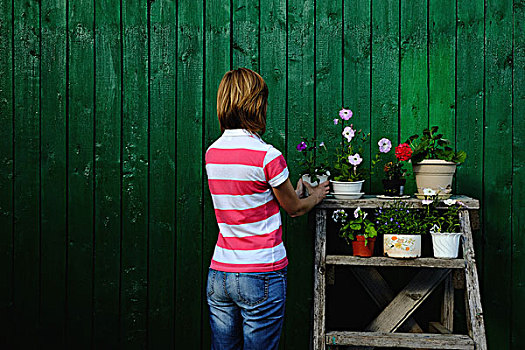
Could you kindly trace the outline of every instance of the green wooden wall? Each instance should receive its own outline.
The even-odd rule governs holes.
[[[482,199],[482,229],[475,236],[489,346],[495,349],[520,349],[524,348],[525,300],[525,157],[522,152],[525,146],[525,0],[225,0],[192,1],[146,0],[0,0],[0,314],[1,342],[26,348],[35,345],[82,348],[98,347],[209,349],[209,330],[204,293],[207,269],[218,233],[203,166],[204,151],[220,134],[216,113],[216,90],[224,71],[241,66],[252,68],[263,75],[270,89],[266,139],[286,155],[294,183],[298,177],[299,154],[294,150],[301,136],[315,136],[327,142],[338,136],[331,122],[342,105],[353,109],[356,124],[372,134],[366,153],[375,151],[376,141],[385,136],[397,141],[437,123],[468,157],[455,179],[456,191]],[[305,217],[286,220],[284,238],[290,260],[287,311],[282,349],[308,349],[312,301],[313,238]],[[373,178],[364,186],[370,194],[379,191],[379,178]]]

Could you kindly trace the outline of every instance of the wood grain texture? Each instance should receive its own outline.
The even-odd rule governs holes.
[[[506,348],[510,348],[511,322],[510,318],[511,292],[511,275],[500,271],[510,271],[512,267],[511,254],[511,209],[512,164],[512,8],[512,2],[489,0],[486,4],[485,31],[485,107],[484,180],[483,211],[485,239],[483,280],[484,288],[484,307],[486,315],[493,321],[487,325],[488,346]],[[499,154],[499,157],[489,157],[490,154]],[[496,285],[501,289],[491,288]]]
[[[220,2],[207,2],[205,18],[205,46],[204,67],[205,71],[204,106],[204,152],[221,134],[217,114],[217,93],[219,84],[223,76],[230,68],[230,53],[229,49],[230,41],[230,17],[231,9],[229,5],[225,6]],[[202,292],[205,293],[208,273],[211,260],[219,231],[207,179],[207,176],[203,176],[204,199],[203,208],[204,219],[203,224],[202,267]],[[202,349],[211,348],[211,332],[209,322],[209,315],[206,294],[203,294],[202,303]]]
[[[288,71],[287,82],[287,112],[286,159],[290,174],[291,183],[295,186],[303,170],[298,165],[302,158],[302,154],[295,148],[301,141],[301,137],[310,138],[314,136],[314,26],[314,0],[289,0],[288,5],[287,20],[288,18],[287,39],[288,53],[286,62]],[[289,260],[288,271],[288,283],[286,312],[284,328],[284,348],[309,348],[311,341],[313,298],[313,265],[314,237],[313,230],[308,224],[308,216],[313,214],[292,218],[285,214],[283,224],[285,235],[285,243]]]
[[[260,2],[256,1],[242,0],[232,0],[233,34],[232,49],[233,69],[243,67],[251,69],[257,72],[259,71],[259,49],[260,23],[259,21],[261,16],[260,11]]]
[[[40,326],[40,344],[47,344],[51,347],[65,347],[65,326],[66,318],[64,312],[56,312],[65,310],[66,304],[66,208],[67,204],[66,171],[66,70],[66,2],[61,0],[52,2],[45,2],[41,4],[41,80],[41,189],[41,257]]]
[[[157,348],[170,349],[174,347],[174,320],[175,302],[174,298],[175,288],[174,284],[175,264],[175,214],[176,168],[175,164],[176,154],[176,141],[175,137],[176,123],[175,115],[176,105],[176,44],[177,40],[176,15],[176,1],[156,1],[150,3],[149,46],[149,73],[150,139],[149,156],[150,162],[149,177],[154,180],[149,182],[149,223],[148,306],[148,346],[153,349]]]
[[[373,195],[364,195],[361,199],[343,200],[329,198],[324,200],[315,207],[320,208],[333,209],[340,208],[355,208],[359,207],[364,208],[378,208],[389,205],[393,201],[378,198]],[[450,198],[462,201],[467,209],[479,209],[480,205],[480,200],[460,195],[454,195]],[[423,208],[423,205],[419,199],[415,198],[403,199],[411,208]],[[441,205],[437,208],[444,209]]]
[[[0,225],[3,229],[3,233],[0,238],[0,274],[2,278],[0,284],[0,336],[0,345],[7,347],[13,346],[13,263],[13,175],[14,171],[13,144],[13,82],[13,72],[12,68],[13,60],[12,46],[13,42],[13,31],[12,2],[3,0],[0,3],[0,123],[1,127],[0,132],[0,194]]]
[[[523,199],[525,195],[525,158],[522,152],[525,140],[521,136],[525,131],[525,122],[522,117],[525,113],[525,0],[514,1],[513,7],[514,11],[513,22],[514,39],[513,50],[513,136],[512,140],[513,148],[513,157],[512,212],[512,296],[511,304],[513,311],[511,315],[512,319],[511,340],[511,349],[516,350],[525,347],[525,341],[521,325],[525,322],[525,313],[517,310],[525,310],[525,265],[525,233],[523,229],[525,225],[525,203]]]
[[[148,238],[149,229],[148,186],[148,174],[149,166],[148,151],[149,147],[148,100],[148,48],[147,3],[142,1],[122,1],[122,21],[123,113],[121,146],[122,150],[122,202],[121,277],[121,316],[120,321],[121,341],[122,347],[143,348],[147,346],[147,334]]]
[[[376,257],[376,256],[364,258],[355,256],[333,255],[327,255],[325,264],[357,266],[383,266],[412,267],[444,268],[465,269],[465,259],[446,259],[426,258],[404,259],[394,259],[387,257]]]
[[[326,223],[327,211],[322,209],[315,211],[316,218],[315,239],[315,252],[314,273],[316,277],[314,279],[314,315],[313,330],[313,350],[320,350],[325,349],[325,341],[324,337],[326,330],[326,309],[325,305],[326,299],[326,278],[325,274],[326,270],[325,262],[326,248]]]
[[[93,344],[96,348],[105,346],[115,348],[119,345],[120,274],[121,240],[122,233],[121,226],[121,130],[122,74],[120,18],[120,3],[109,0],[95,1],[95,47],[96,51],[95,64],[95,220],[94,272],[93,305]]]
[[[399,23],[400,19],[399,0],[387,0],[385,1],[372,1],[372,29],[371,86],[371,126],[372,140],[380,139],[384,137],[390,139],[395,146],[399,140],[399,129],[398,125],[399,119],[399,93],[400,71]],[[380,168],[371,181],[371,188],[378,192],[383,188],[381,180],[383,173]]]
[[[179,1],[178,5],[177,100],[176,134],[177,148],[176,188],[177,194],[176,218],[177,222],[176,237],[176,293],[175,306],[184,305],[185,312],[175,312],[175,348],[201,348],[201,326],[203,285],[202,276],[202,201],[203,151],[202,147],[203,79],[203,38],[204,34],[203,19],[203,4],[199,2],[185,3],[183,7]],[[192,225],[187,225],[190,217]]]
[[[39,5],[35,2],[14,2],[13,33],[15,39],[13,43],[15,64],[14,69],[14,113],[13,117],[14,125],[14,207],[13,246],[14,244],[13,293],[14,336],[20,348],[35,346],[38,327],[39,299],[40,255],[40,219],[40,173],[39,169],[40,137],[40,56],[39,41]]]

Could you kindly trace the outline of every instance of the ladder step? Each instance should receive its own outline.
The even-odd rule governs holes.
[[[474,342],[471,338],[465,335],[449,334],[413,333],[394,333],[372,332],[359,332],[339,331],[327,332],[325,339],[327,345],[363,346],[386,347],[405,347],[414,348],[437,349],[475,349]]]
[[[446,259],[426,258],[404,259],[398,259],[387,257],[362,257],[342,255],[326,255],[326,264],[335,265],[345,265],[368,266],[415,267],[445,268],[458,269],[463,269],[466,267],[466,263],[465,259]]]

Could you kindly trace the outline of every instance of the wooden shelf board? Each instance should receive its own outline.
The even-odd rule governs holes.
[[[364,195],[361,199],[343,200],[329,198],[324,200],[316,206],[316,208],[323,209],[330,209],[353,208],[359,207],[368,209],[381,207],[386,205],[394,200],[388,200],[377,198],[377,195]],[[454,195],[450,198],[462,201],[465,205],[466,209],[473,210],[480,208],[479,200],[463,195]],[[420,199],[413,197],[407,199],[403,199],[404,202],[408,202],[414,208],[422,208],[423,206]]]
[[[471,338],[465,335],[449,334],[413,333],[394,333],[372,332],[359,332],[335,331],[326,333],[325,340],[327,345],[363,346],[386,347],[403,347],[414,348],[437,349],[475,349],[474,342]]]
[[[326,255],[326,264],[333,265],[343,265],[366,266],[406,267],[424,267],[441,268],[464,269],[466,265],[465,259],[445,259],[427,258],[405,259],[397,259],[386,257],[369,257],[369,258],[341,255]]]

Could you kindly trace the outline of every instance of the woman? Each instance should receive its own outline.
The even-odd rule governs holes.
[[[300,216],[308,212],[328,194],[328,180],[314,189],[299,179],[295,191],[290,182],[288,168],[280,151],[263,141],[260,136],[265,132],[268,89],[266,84],[260,75],[246,68],[226,72],[219,86],[217,102],[217,112],[222,134],[206,151],[206,170],[218,225],[220,231],[208,274],[207,295],[212,333],[212,349],[259,349],[264,350],[277,349],[284,317],[287,278],[286,273],[288,262],[282,239],[282,229],[279,205],[292,217]],[[300,199],[305,184],[310,196]]]

